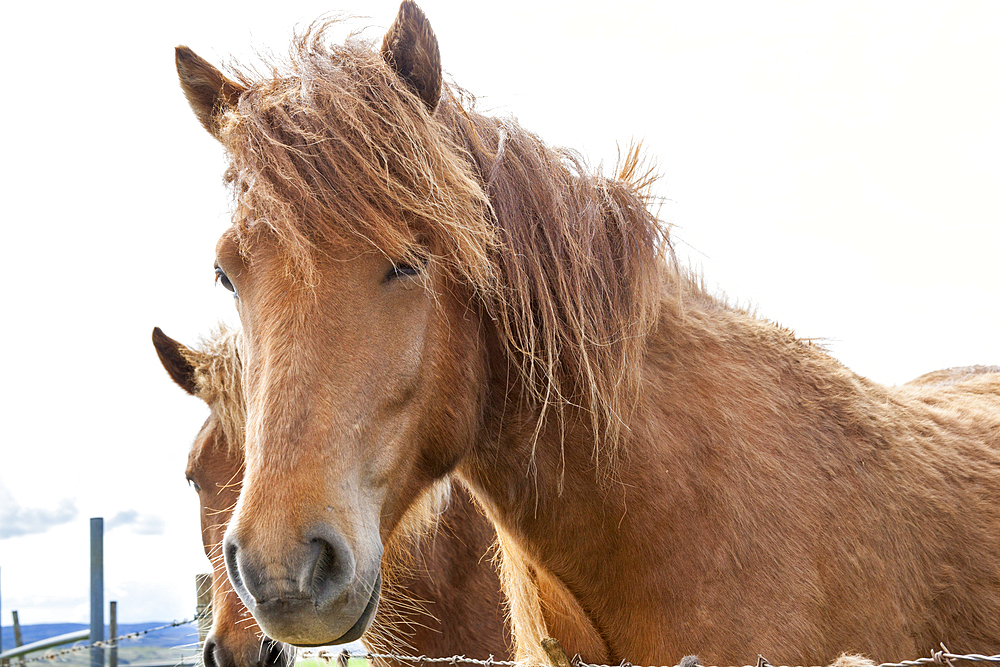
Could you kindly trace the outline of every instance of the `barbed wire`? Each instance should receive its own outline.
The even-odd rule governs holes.
[[[201,619],[197,614],[194,618],[173,622],[159,626],[121,635],[117,637],[90,643],[79,644],[59,651],[47,651],[41,655],[30,658],[18,659],[14,658],[10,661],[17,660],[18,665],[44,661],[52,661],[64,656],[85,651],[94,648],[111,648],[124,641],[134,640],[147,634],[193,623]]]
[[[345,649],[338,652],[325,649],[307,649],[300,652],[299,656],[305,659],[315,659],[330,662],[336,661],[340,667],[344,667],[349,659],[382,660],[391,660],[399,662],[409,662],[416,665],[448,663],[455,665],[464,664],[478,665],[482,667],[513,667],[518,664],[513,661],[494,659],[492,655],[486,660],[468,658],[463,655],[447,657],[410,656],[404,655],[366,652],[356,653]]]
[[[519,663],[512,661],[494,659],[492,655],[486,660],[470,658],[463,655],[440,657],[414,656],[388,653],[352,652],[346,649],[338,652],[324,649],[308,649],[299,653],[301,658],[322,660],[329,662],[337,661],[339,667],[346,667],[349,659],[381,660],[408,663],[418,666],[449,663],[451,665],[474,665],[481,667],[515,667]],[[921,667],[927,665],[943,665],[954,667],[951,661],[987,662],[1000,664],[1000,655],[966,654],[954,654],[945,649],[933,652],[931,656],[894,663],[881,663],[872,667]],[[574,667],[640,667],[626,661],[616,665],[607,665],[587,663],[576,656],[569,663]],[[776,667],[761,657],[755,665],[748,665],[743,667]],[[684,667],[709,667],[696,663],[686,663]]]
[[[945,651],[935,652],[930,658],[921,658],[910,661],[905,661],[898,663],[886,663],[877,667],[916,667],[920,665],[941,664],[950,664],[950,660],[964,660],[974,662],[993,662],[1000,663],[1000,655],[962,654],[955,654]]]
[[[448,663],[454,667],[460,665],[475,665],[479,667],[515,667],[519,664],[514,661],[496,659],[491,655],[485,660],[458,655],[443,657],[414,656],[388,653],[352,652],[346,649],[338,652],[325,649],[307,649],[297,654],[304,659],[314,659],[330,662],[336,661],[339,667],[347,667],[349,659],[363,659],[370,662],[374,660],[392,661],[412,664],[418,666]],[[197,622],[205,614],[197,614],[191,619],[181,620],[91,643],[81,644],[57,651],[47,651],[41,656],[18,660],[21,665],[43,661],[53,661],[60,657],[94,648],[112,648],[124,641],[133,640],[148,634]],[[1000,655],[968,654],[953,654],[942,644],[942,650],[932,652],[931,656],[892,663],[881,663],[873,667],[921,667],[929,665],[943,665],[954,667],[953,661],[983,662],[1000,664]],[[568,661],[572,667],[640,667],[624,661],[617,665],[586,663],[577,655]],[[763,656],[759,656],[755,666],[747,665],[743,667],[788,667],[771,665]],[[708,667],[695,662],[684,661],[683,667]],[[184,664],[182,659],[178,664]]]

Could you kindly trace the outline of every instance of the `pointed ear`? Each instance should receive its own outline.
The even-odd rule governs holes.
[[[175,62],[182,89],[192,109],[205,129],[218,139],[219,137],[217,119],[227,108],[235,106],[240,95],[245,92],[245,88],[224,76],[220,71],[185,46],[178,46],[175,50]]]
[[[404,0],[401,5],[397,17],[384,38],[381,50],[382,56],[396,72],[424,102],[430,112],[435,110],[440,99],[442,84],[442,74],[439,49],[437,40],[426,17],[420,8],[410,0]]]
[[[189,361],[189,356],[196,354],[184,345],[165,335],[160,328],[154,327],[152,335],[152,341],[163,367],[174,381],[189,394],[196,395],[197,385],[194,365]]]

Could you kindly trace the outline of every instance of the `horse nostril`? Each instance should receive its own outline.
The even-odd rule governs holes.
[[[309,542],[311,566],[302,571],[303,576],[300,580],[300,588],[312,598],[317,607],[333,601],[342,594],[354,577],[355,564],[353,552],[344,537],[330,527],[323,525],[312,530]]]
[[[242,580],[239,574],[237,563],[238,546],[234,540],[226,536],[224,539],[224,559],[228,575],[231,581],[234,585],[243,586]]]
[[[262,641],[261,646],[261,654],[260,667],[291,667],[294,662],[294,650],[289,645],[269,639],[265,637]]]
[[[255,608],[260,588],[259,577],[250,577],[253,581],[244,581],[243,573],[247,570],[249,564],[243,563],[241,568],[240,560],[242,556],[238,541],[227,532],[223,540],[223,551],[226,570],[233,589],[244,604],[252,613]],[[255,580],[258,584],[251,590],[247,584],[253,585]]]
[[[324,539],[314,538],[310,543],[314,564],[309,582],[309,591],[316,591],[322,588],[324,580],[328,577],[329,574],[336,571],[338,559],[334,547]]]
[[[205,642],[202,653],[203,663],[204,667],[219,667],[215,656],[215,652],[217,644],[214,638],[210,635]]]

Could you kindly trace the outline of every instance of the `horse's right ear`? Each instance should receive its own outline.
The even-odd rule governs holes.
[[[219,135],[218,118],[227,108],[235,106],[240,96],[247,89],[224,76],[221,72],[186,46],[178,46],[175,50],[175,62],[182,89],[193,111],[205,129],[218,139]]]
[[[194,353],[190,349],[164,334],[159,327],[154,327],[152,334],[152,341],[163,367],[174,381],[189,394],[196,395],[197,389],[195,367],[189,360],[189,356]]]
[[[440,99],[442,86],[442,73],[438,43],[430,24],[422,10],[411,0],[403,0],[396,19],[384,37],[381,52],[384,59],[423,101],[429,111],[433,113]]]

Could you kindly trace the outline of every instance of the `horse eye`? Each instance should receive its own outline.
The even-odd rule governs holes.
[[[423,259],[422,263],[416,264],[412,264],[403,262],[395,263],[391,266],[386,275],[385,280],[387,282],[398,278],[418,275],[427,267],[427,259]]]
[[[201,489],[199,485],[195,482],[193,478],[189,477],[185,477],[188,483],[190,487],[191,485],[197,493],[200,493]]]
[[[215,267],[216,282],[221,282],[224,287],[228,290],[232,292],[236,297],[236,291],[233,285],[227,275],[219,267]]]

